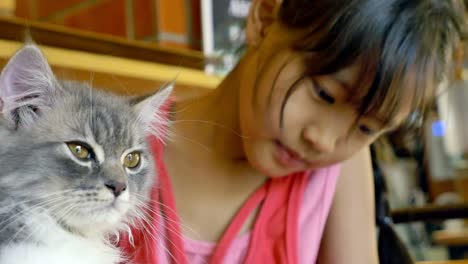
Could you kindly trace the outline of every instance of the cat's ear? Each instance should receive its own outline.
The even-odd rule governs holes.
[[[58,86],[57,82],[47,61],[38,47],[32,44],[27,44],[12,57],[2,71],[0,75],[0,111],[4,119],[8,122],[10,126],[18,129],[32,125],[36,119],[44,109],[51,107],[54,99],[55,90]]]
[[[154,135],[160,138],[166,137],[167,127],[169,118],[166,107],[170,96],[172,93],[174,86],[174,81],[164,86],[156,93],[152,95],[139,98],[135,98],[131,101],[138,116],[139,121],[146,127],[146,131],[150,134]]]

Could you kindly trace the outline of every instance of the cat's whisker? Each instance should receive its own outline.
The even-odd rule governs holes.
[[[91,86],[89,90],[90,96],[89,100],[90,98],[89,111],[89,116],[90,128],[92,132],[94,126],[93,125],[93,121],[94,117],[93,112],[93,103],[94,105],[93,98],[93,89]]]
[[[143,230],[149,229],[150,232],[143,232],[143,235],[149,235],[151,239],[157,243],[161,246],[163,246],[163,244],[158,237],[163,237],[163,238],[174,246],[176,245],[173,242],[169,240],[167,236],[161,232],[157,232],[159,231],[152,225],[150,220],[145,217],[145,215],[140,215],[140,219],[145,222],[141,224],[143,224],[142,229]],[[173,258],[171,259],[175,259],[175,257],[171,254],[170,250],[166,249],[168,254]],[[180,249],[176,248],[180,253],[185,253]]]
[[[19,217],[22,215],[26,215],[31,214],[32,216],[35,212],[36,214],[35,210],[45,210],[44,207],[54,203],[57,201],[64,201],[60,198],[62,197],[57,197],[57,198],[44,201],[44,202],[37,204],[33,206],[28,206],[27,210],[21,210],[0,223],[0,226],[4,226],[0,229],[0,233],[2,231],[10,225],[14,223],[17,219]]]
[[[154,229],[152,225],[151,225],[146,221],[150,221],[151,220],[147,220],[144,215],[139,215],[141,214],[137,213],[136,214],[138,218],[138,222],[134,223],[135,228],[137,228],[139,230],[148,230],[149,228],[149,232],[142,232],[141,234],[145,236],[145,241],[149,241],[148,240],[146,236],[150,236],[151,240],[153,241],[160,242],[160,237],[163,236],[164,238],[164,235],[159,233],[156,229]],[[152,233],[154,232],[155,234]]]
[[[9,245],[17,238],[19,234],[21,234],[26,227],[26,225],[23,225],[20,229],[16,231],[14,235],[10,237],[10,239],[5,243],[8,245]],[[28,236],[25,238],[28,239],[33,233],[34,232],[30,232]],[[37,230],[37,226],[39,225],[33,225],[35,230],[36,228]]]
[[[28,208],[28,210],[22,210],[18,213],[9,218],[12,221],[6,225],[1,229],[0,228],[0,232],[10,225],[21,219],[18,219],[24,215],[29,215],[33,216],[28,218],[28,221],[36,221],[37,214],[49,217],[51,216],[46,215],[46,208],[45,210],[42,204],[41,206],[37,206]],[[23,225],[8,242],[9,243],[15,239],[26,227],[27,225]],[[30,232],[28,236],[24,239],[26,240],[34,233]],[[60,205],[64,202],[60,200],[57,206],[62,206]],[[56,201],[54,200],[52,201],[48,201],[48,204],[53,203]],[[37,225],[32,225],[35,229]],[[28,225],[28,227],[31,227],[31,225]],[[35,212],[38,211],[40,212]]]
[[[33,229],[32,231],[31,229],[28,235],[28,236],[23,240],[28,241],[30,237],[37,233],[39,230],[43,228],[43,224],[35,218],[33,217],[29,220],[33,222],[37,222],[37,224],[30,225],[30,228],[32,225]],[[26,225],[18,231],[15,235],[16,236],[20,233],[21,233],[24,228],[26,228]],[[45,214],[45,212],[42,212],[41,215],[46,216],[44,217],[50,218],[50,216]],[[13,240],[12,238],[10,241]]]
[[[157,245],[160,247],[173,259],[175,259],[174,255],[171,252],[164,244],[161,240],[160,238],[152,238],[150,237],[151,240],[148,240],[148,238],[149,234],[146,232],[142,232],[143,238],[144,236],[144,241],[154,241],[159,244]],[[154,250],[154,248],[150,247],[150,243],[145,243],[144,246],[146,251],[149,252]],[[160,233],[156,234],[165,238],[166,238],[164,234]],[[144,231],[145,226],[143,225],[141,229],[143,229]]]
[[[0,223],[0,226],[4,226],[0,229],[0,233],[1,232],[11,225],[12,224],[13,224],[18,220],[21,215],[29,213],[29,212],[20,211],[20,212],[14,214],[7,219],[5,220]]]
[[[166,140],[169,141],[173,141],[177,140],[175,139],[176,137],[186,141],[190,142],[199,146],[209,153],[212,153],[213,151],[214,150],[207,146],[202,143],[185,136],[179,135],[173,131],[172,131],[167,135]]]
[[[92,90],[93,85],[94,86],[93,84],[94,82],[94,78],[95,72],[90,72],[90,76],[89,85]]]
[[[134,239],[131,229],[129,225],[125,225],[126,229],[127,229],[126,231],[128,235],[128,239],[130,244],[133,246],[135,246]],[[118,241],[120,240],[120,236],[119,235]]]
[[[45,202],[35,206],[34,208],[39,209],[43,209],[43,211],[47,211],[49,213],[53,213],[56,207],[57,208],[61,207],[67,204],[72,202],[72,200],[70,199],[64,199],[64,197],[57,197],[57,198],[48,200]]]
[[[66,219],[65,216],[73,210],[79,207],[79,205],[72,203],[71,203],[66,206],[67,207],[62,208],[62,206],[56,206],[55,208],[51,208],[51,211],[54,215],[56,219],[61,220]]]
[[[70,190],[59,191],[47,194],[42,195],[38,195],[37,197],[31,199],[21,200],[21,201],[16,203],[10,204],[10,207],[19,206],[17,205],[22,205],[47,198],[53,196],[65,194],[75,191],[75,190],[70,189]],[[61,198],[60,196],[59,198]]]
[[[135,194],[137,203],[141,203],[138,205],[144,206],[144,209],[152,211],[153,213],[157,213],[154,209],[150,207],[149,203],[154,203],[152,204],[157,205],[163,207],[164,209],[169,211],[177,215],[179,214],[173,209],[165,204],[153,199],[137,194]],[[199,234],[197,234],[195,230],[191,229],[189,226],[185,225],[185,226],[181,223],[180,222],[181,227],[183,227],[187,229],[192,232],[194,232],[191,234],[199,236]],[[138,197],[142,197],[148,200],[148,202],[141,201]],[[182,218],[179,217],[182,223],[183,222],[184,222]],[[176,220],[170,219],[167,220],[172,221],[170,220],[174,221]]]
[[[145,230],[149,229],[150,232],[144,232],[152,236],[152,240],[153,238],[156,242],[158,239],[159,238],[153,235],[158,235],[159,232],[158,231],[151,223],[151,219],[148,219],[145,215],[138,212],[135,214],[137,215],[139,219],[141,224],[142,224],[143,230]]]
[[[55,210],[61,208],[63,208],[64,204],[65,206],[68,204],[73,204],[73,199],[66,197],[58,197],[58,198],[51,200],[44,204],[41,204],[40,207],[52,215],[53,215]],[[44,207],[47,206],[47,208]]]
[[[132,94],[127,86],[120,80],[114,75],[112,73],[111,78],[125,91],[125,95],[127,95],[127,96]]]
[[[197,238],[201,237],[199,233],[189,226],[185,224],[182,223],[184,222],[181,218],[179,222],[177,220],[173,219],[170,218],[165,215],[160,213],[147,204],[140,201],[137,201],[141,203],[139,204],[137,203],[138,207],[142,207],[143,211],[147,214],[147,211],[151,212],[154,215],[158,215],[164,220],[171,223],[175,223],[180,225],[180,227],[189,232],[193,237],[197,237]],[[173,212],[175,212],[175,211],[166,205],[163,204],[159,202],[155,202],[154,205],[158,205],[163,207],[167,210],[169,210]],[[175,234],[177,235],[177,231]]]
[[[173,219],[171,219],[163,214],[160,213],[148,206],[142,206],[143,211],[148,211],[154,214],[157,214],[164,220],[171,223],[177,223],[177,221]],[[181,223],[178,224],[182,227],[183,227],[192,233],[192,235],[200,236],[197,234],[197,232],[188,226]],[[183,222],[182,220],[181,222]]]
[[[182,123],[191,122],[209,125],[215,126],[219,128],[224,129],[227,131],[228,131],[241,138],[246,139],[250,139],[251,137],[243,135],[238,131],[234,130],[234,129],[218,123],[210,121],[205,120],[189,119],[183,119],[179,120],[171,121],[172,124]]]
[[[142,219],[146,221],[146,223],[150,224],[152,221],[153,220],[158,222],[158,219],[153,217],[161,216],[160,214],[153,210],[147,210],[144,208],[140,208],[140,206],[142,206],[137,204],[135,208],[132,211],[132,213],[136,214],[138,218],[138,219]],[[152,213],[154,214],[149,214]]]

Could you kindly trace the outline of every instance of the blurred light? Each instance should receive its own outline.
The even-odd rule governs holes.
[[[442,137],[444,136],[446,131],[446,127],[444,122],[440,120],[439,120],[432,122],[432,132],[433,136],[438,137]]]

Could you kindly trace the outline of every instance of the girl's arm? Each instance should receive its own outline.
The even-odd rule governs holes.
[[[349,160],[343,163],[341,170],[341,174],[337,184],[336,192],[324,233],[319,254],[317,263],[322,264],[378,264],[375,221],[374,190],[370,152],[368,147],[355,155]]]

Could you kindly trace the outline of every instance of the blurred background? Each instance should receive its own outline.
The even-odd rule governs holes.
[[[26,28],[38,44],[45,46],[45,52],[55,70],[65,77],[92,81],[98,85],[117,92],[134,94],[152,92],[160,84],[176,78],[180,81],[177,92],[179,96],[198,94],[213,88],[237,62],[244,43],[244,21],[251,1],[244,0],[0,0],[0,67],[22,42]],[[440,86],[436,99],[427,113],[414,113],[407,125],[378,141],[372,146],[377,198],[377,212],[391,217],[400,236],[416,260],[421,261],[454,260],[468,259],[468,169],[468,89],[465,46],[463,42],[452,56],[456,64],[449,78]],[[381,199],[388,201],[389,211],[380,203]]]
[[[206,64],[208,73],[223,74],[236,64],[237,53],[244,42],[244,19],[247,15],[250,4],[250,0],[219,0],[215,1],[189,0],[0,0],[0,14],[62,26],[69,28],[87,31],[155,44],[161,47],[171,47],[186,50],[193,50],[202,52],[211,60]]]

